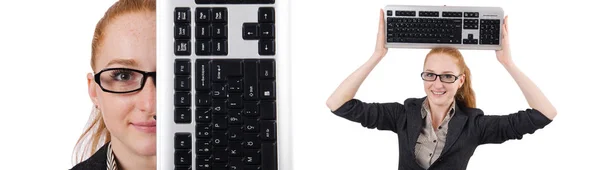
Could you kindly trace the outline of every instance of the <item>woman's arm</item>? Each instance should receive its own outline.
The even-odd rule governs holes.
[[[356,70],[348,77],[342,82],[334,92],[328,99],[326,103],[327,106],[330,110],[335,111],[345,103],[353,98],[362,83],[368,75],[385,55],[387,54],[387,49],[385,46],[385,28],[384,15],[383,10],[380,10],[380,17],[379,30],[377,36],[377,41],[375,51],[368,61]]]
[[[502,47],[504,49],[496,51],[496,55],[498,60],[504,67],[509,73],[516,82],[520,88],[524,95],[530,107],[539,111],[546,117],[551,120],[556,116],[557,112],[553,105],[549,101],[538,87],[513,63],[512,57],[510,53],[509,40],[509,36],[507,27],[507,23],[508,17],[505,17],[504,22],[503,28]]]

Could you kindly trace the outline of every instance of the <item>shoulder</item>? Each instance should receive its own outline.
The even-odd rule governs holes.
[[[77,164],[69,170],[103,170],[107,169],[106,164],[106,156],[107,148],[108,144],[105,144],[89,158],[86,160]]]

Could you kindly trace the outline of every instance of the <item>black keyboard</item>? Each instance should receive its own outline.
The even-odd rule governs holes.
[[[386,25],[386,37],[387,47],[406,48],[430,48],[442,46],[446,46],[464,49],[479,49],[483,50],[490,49],[500,49],[501,27],[504,15],[502,9],[497,7],[466,7],[444,6],[415,6],[394,5],[385,7],[386,15],[385,19]]]
[[[159,102],[158,107],[166,113],[158,113],[158,169],[205,170],[278,170],[278,97],[276,72],[278,59],[276,48],[276,12],[277,6],[275,0],[187,0],[159,2],[159,7],[164,14],[169,13],[171,17],[166,17],[157,23],[171,26],[170,35],[163,35],[164,39],[158,38],[160,44],[158,48],[170,51],[170,62],[158,59],[160,68],[171,69],[158,71],[165,77],[173,77],[162,80],[173,86],[163,93],[158,93]],[[168,54],[159,50],[158,54]],[[166,45],[166,41],[170,41],[171,45]]]

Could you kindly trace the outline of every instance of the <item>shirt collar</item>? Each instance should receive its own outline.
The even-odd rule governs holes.
[[[423,101],[421,113],[421,117],[424,118],[427,116],[427,113],[431,112],[430,109],[427,98]],[[448,112],[449,119],[450,118],[452,118],[455,112],[456,105],[456,101],[455,98],[450,106],[452,106],[451,107]]]

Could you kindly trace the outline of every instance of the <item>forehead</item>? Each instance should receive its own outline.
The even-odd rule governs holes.
[[[451,56],[446,54],[438,53],[434,54],[432,54],[428,57],[427,58],[424,65],[424,71],[430,70],[436,73],[443,73],[446,72],[457,73],[461,72],[457,64],[457,60]]]
[[[98,70],[109,67],[118,67],[116,66],[140,69],[146,71],[154,71],[156,68],[156,50],[156,28],[155,30],[156,20],[154,12],[134,12],[120,15],[113,19],[105,28],[103,34],[103,38],[96,55],[96,67]],[[128,60],[136,63],[136,65],[116,65],[112,64],[109,66],[108,64],[116,60]]]

